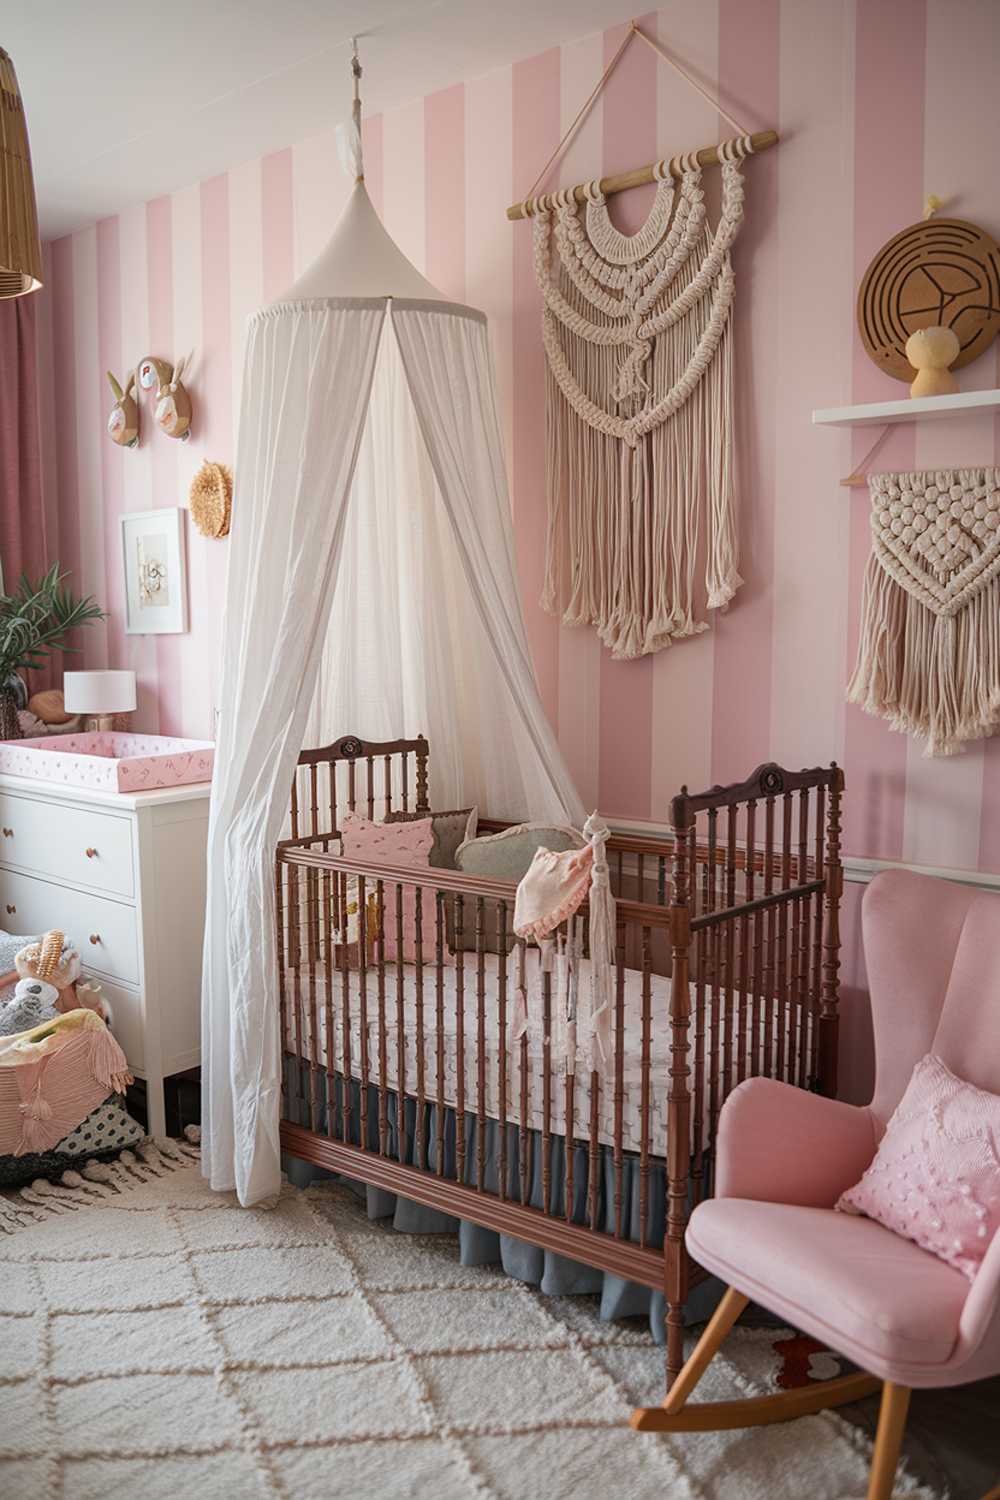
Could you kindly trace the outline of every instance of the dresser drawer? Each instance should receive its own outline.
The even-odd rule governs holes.
[[[113,1014],[113,1033],[125,1053],[130,1069],[141,1073],[145,1067],[144,1040],[144,1022],[141,990],[127,988],[110,980],[104,975],[92,971],[88,966],[82,976],[81,983],[90,980],[100,985],[102,994]]]
[[[89,808],[79,808],[0,792],[0,866],[13,866],[118,896],[133,897],[134,887],[131,819]]]
[[[57,927],[78,945],[83,965],[98,974],[120,979],[129,984],[139,984],[139,946],[135,908],[88,892],[73,890],[42,879],[3,868],[0,872],[0,925],[11,932],[35,934]]]

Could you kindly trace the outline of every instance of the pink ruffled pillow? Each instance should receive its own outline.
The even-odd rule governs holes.
[[[433,820],[429,817],[403,823],[379,824],[353,813],[347,813],[342,824],[344,857],[360,861],[418,868],[428,867],[434,839]],[[388,880],[383,887],[383,924],[386,960],[397,960],[397,886]],[[403,885],[402,892],[403,961],[412,963],[416,958],[416,892],[414,887]],[[425,963],[433,963],[435,955],[435,900],[433,891],[425,888],[422,897],[422,955]]]
[[[958,1079],[937,1056],[927,1055],[917,1063],[905,1092],[887,1126],[874,1160],[858,1184],[842,1194],[836,1205],[838,1210],[865,1215],[957,1268],[973,1280],[1000,1222],[1000,1097]]]

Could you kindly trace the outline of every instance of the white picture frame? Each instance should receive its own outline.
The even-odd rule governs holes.
[[[187,597],[185,509],[168,507],[121,515],[122,564],[124,576],[125,632],[129,635],[185,633],[188,629],[188,602]]]

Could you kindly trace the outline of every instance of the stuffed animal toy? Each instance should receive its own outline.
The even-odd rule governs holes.
[[[55,987],[42,981],[19,979],[13,998],[0,1006],[0,1036],[10,1036],[32,1029],[47,1020],[52,1020],[60,1014],[57,1004],[59,992]]]
[[[0,1007],[0,1035],[10,1035],[29,1029],[58,1014],[78,1008],[79,1003],[75,983],[80,973],[79,953],[66,941],[62,932],[52,929],[36,943],[30,944],[17,953],[14,960],[18,980],[12,998]],[[87,1006],[99,1011],[99,1004]]]

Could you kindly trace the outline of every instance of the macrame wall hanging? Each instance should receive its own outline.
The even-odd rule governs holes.
[[[1000,468],[982,468],[871,475],[873,545],[865,579],[858,661],[848,692],[848,700],[925,741],[927,756],[953,754],[967,741],[992,735],[1000,726]]]
[[[535,274],[543,297],[542,334],[547,366],[546,426],[547,544],[542,606],[569,625],[593,624],[615,658],[634,659],[708,628],[703,611],[725,608],[739,586],[735,509],[732,322],[734,279],[729,253],[743,217],[742,159],[777,142],[774,131],[750,135],[726,114],[740,134],[734,139],[625,174],[527,199],[508,210],[508,217],[533,219]],[[643,182],[657,182],[654,206],[636,235],[623,235],[610,221],[607,196]],[[703,89],[633,22],[608,68],[538,179],[541,183],[580,126],[630,41],[639,36],[708,99]],[[702,182],[703,166],[721,163],[722,193],[718,224],[710,227]]]

